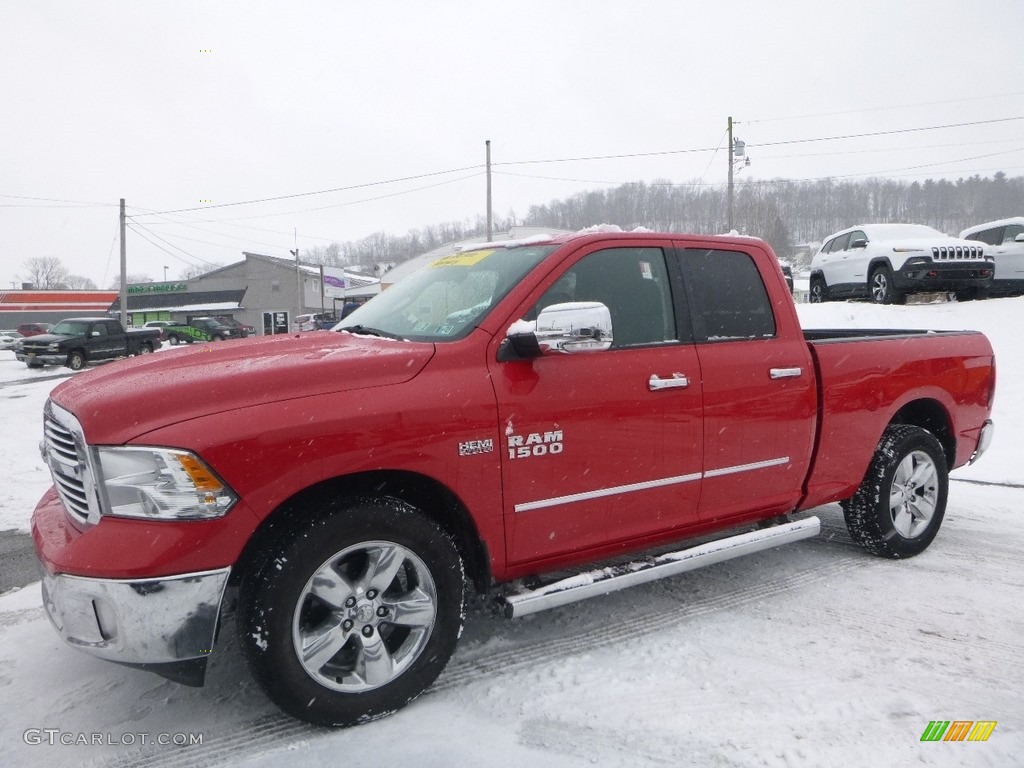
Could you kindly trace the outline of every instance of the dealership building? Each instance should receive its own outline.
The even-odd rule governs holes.
[[[153,319],[186,323],[197,317],[228,317],[255,328],[257,336],[288,332],[295,317],[302,314],[334,313],[338,317],[345,302],[362,301],[380,291],[379,279],[339,268],[299,263],[293,260],[245,252],[244,260],[187,280],[130,284],[127,289],[127,313],[130,325],[138,327]],[[122,308],[118,291],[11,291],[0,292],[0,328],[11,329],[28,322],[54,323],[72,316],[119,315]]]

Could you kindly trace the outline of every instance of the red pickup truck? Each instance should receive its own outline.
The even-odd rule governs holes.
[[[990,442],[996,365],[988,339],[976,332],[803,330],[771,247],[757,239],[646,233],[592,232],[481,246],[440,259],[355,311],[338,330],[253,339],[107,366],[60,384],[45,407],[44,455],[56,485],[39,501],[32,523],[46,609],[64,640],[83,651],[200,686],[224,612],[231,613],[252,674],[279,708],[309,722],[344,726],[381,716],[403,706],[432,683],[455,649],[469,587],[497,595],[512,617],[817,534],[818,519],[800,512],[839,500],[852,537],[874,554],[898,559],[922,552],[936,535],[946,506],[949,470],[977,459]],[[174,408],[154,409],[134,395],[140,386]],[[682,551],[668,545],[699,536],[705,542]],[[202,398],[176,397],[181,390],[205,392]]]

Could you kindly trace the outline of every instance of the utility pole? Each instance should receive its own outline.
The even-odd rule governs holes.
[[[727,232],[731,233],[733,229],[734,197],[734,178],[733,155],[733,119],[731,115],[728,118],[728,174],[727,197]]]
[[[304,305],[303,289],[299,261],[299,251],[297,247],[297,228],[295,235],[296,245],[296,249],[289,251],[295,258],[296,289],[297,293],[296,301],[297,311],[290,325],[295,323],[302,312]]]
[[[126,228],[125,199],[121,197],[120,202],[120,293],[120,319],[122,326],[127,327],[127,280],[126,257]]]
[[[734,122],[731,115],[728,119],[728,166],[727,217],[727,231],[732,232],[734,228],[734,182],[735,164],[739,162],[746,167],[752,163],[745,152],[745,143],[741,140],[734,137],[733,130]]]
[[[490,140],[486,140],[486,221],[486,242],[492,242],[492,193]]]

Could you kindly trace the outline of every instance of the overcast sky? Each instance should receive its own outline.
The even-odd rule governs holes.
[[[449,0],[382,2],[245,2],[0,0],[0,289],[20,283],[28,257],[58,256],[70,270],[106,288],[118,275],[118,199],[126,198],[133,229],[128,235],[128,273],[174,279],[190,264],[237,262],[243,249],[287,257],[288,250],[388,234],[485,215],[485,139],[492,142],[494,212],[502,216],[586,190],[657,179],[723,185],[727,175],[725,129],[731,114],[751,160],[738,179],[888,176],[905,180],[1024,173],[1024,2],[1017,0],[708,1],[678,0]],[[878,136],[821,141],[830,137],[886,133]],[[284,197],[259,204],[225,204]]]

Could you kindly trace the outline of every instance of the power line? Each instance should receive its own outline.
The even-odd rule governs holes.
[[[215,266],[214,263],[198,257],[182,248],[171,243],[162,237],[152,232],[136,222],[133,222],[129,228],[135,233],[151,244],[169,255],[185,264],[190,264],[176,254],[169,251],[143,234],[143,230],[153,237],[165,243],[172,248],[174,248],[194,260],[209,265]]]
[[[143,215],[170,214],[214,209],[244,205],[278,201],[288,199],[346,191],[414,180],[470,170],[479,170],[485,166],[479,165],[478,165],[414,175],[392,179],[370,182],[323,190],[283,195],[267,198],[244,201],[162,211]]]
[[[948,165],[1014,153],[1024,150],[1024,147],[1017,147],[1013,149],[997,152],[894,169],[869,171],[850,174],[835,174],[819,177],[810,177],[799,179],[782,179],[748,180],[744,184],[796,183],[859,176],[870,176],[897,173],[931,167]],[[501,175],[555,181],[623,186],[640,182],[632,181],[618,181],[539,176],[531,174],[519,174],[506,171],[497,172]],[[662,186],[675,187],[703,187],[714,188],[726,186],[723,182],[705,182],[701,180],[696,182],[642,182],[654,187]]]
[[[208,223],[228,223],[232,222],[291,215],[333,209],[401,196],[467,180],[481,176],[482,172],[470,175],[408,190],[351,201],[312,208],[284,211],[276,213],[260,214],[223,219],[212,219],[200,220]]]
[[[1022,96],[1024,92],[1014,92],[1012,93],[944,100],[878,107],[809,114],[785,117],[763,118],[743,121],[744,126],[756,123],[761,123],[835,116],[909,108],[984,100]]]
[[[33,197],[28,196],[0,194],[0,198],[4,198],[36,201],[45,202],[73,204],[73,206],[92,207],[118,207],[119,204],[81,201]],[[26,207],[63,207],[61,206],[23,206]],[[18,207],[16,206],[2,206],[5,207]]]

